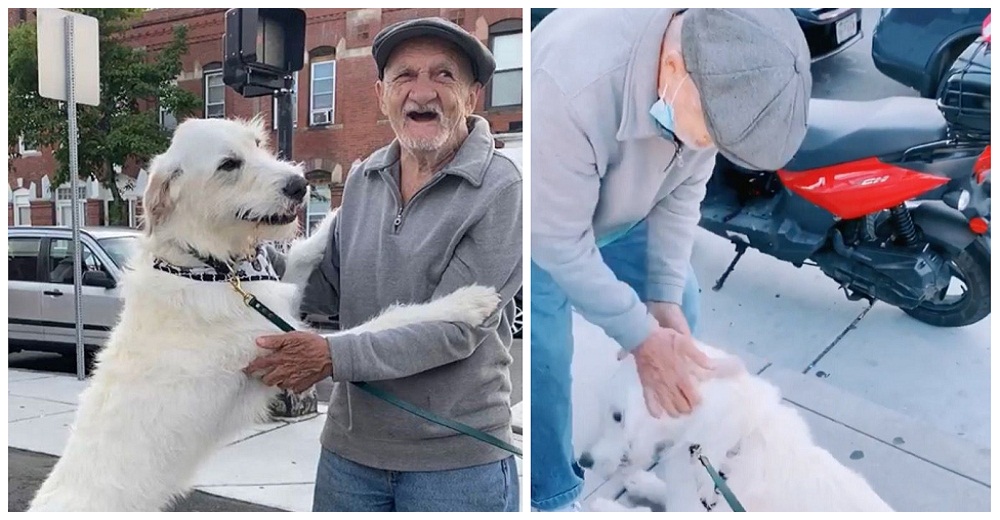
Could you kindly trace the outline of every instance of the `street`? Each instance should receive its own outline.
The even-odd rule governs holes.
[[[873,29],[879,17],[880,8],[862,9],[862,24],[863,38],[840,54],[812,65],[813,85],[812,97],[817,98],[864,101],[893,96],[916,96],[917,92],[881,74],[875,67],[871,54]]]

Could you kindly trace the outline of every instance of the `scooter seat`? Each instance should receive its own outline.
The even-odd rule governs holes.
[[[901,152],[914,146],[945,139],[947,134],[947,123],[934,100],[908,97],[892,97],[871,101],[850,101],[815,99],[810,101],[807,132],[800,149],[783,169],[790,171],[803,171],[865,158]]]

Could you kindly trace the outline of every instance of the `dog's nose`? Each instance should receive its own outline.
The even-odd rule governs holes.
[[[301,201],[305,196],[307,192],[308,183],[303,177],[297,176],[292,176],[285,185],[282,191],[284,194],[290,198]]]
[[[594,459],[588,452],[584,452],[580,457],[577,464],[583,468],[588,469],[592,468],[594,464]]]

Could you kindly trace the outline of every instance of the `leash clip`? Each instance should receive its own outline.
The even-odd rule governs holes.
[[[245,303],[249,303],[253,296],[242,288],[240,279],[238,275],[235,271],[231,270],[227,280],[233,288],[243,299]]]

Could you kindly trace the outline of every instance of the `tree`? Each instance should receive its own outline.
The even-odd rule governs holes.
[[[109,206],[109,222],[119,225],[127,224],[127,212],[119,186],[119,170],[131,160],[143,165],[168,147],[170,134],[159,125],[159,106],[180,118],[191,114],[200,104],[195,95],[177,86],[174,82],[182,70],[181,58],[187,52],[186,25],[175,26],[172,42],[157,53],[130,46],[124,42],[124,33],[141,15],[144,9],[70,9],[75,12],[95,17],[99,23],[100,106],[77,105],[79,135],[78,162],[82,178],[93,177],[109,190],[113,199]],[[9,29],[8,100],[8,152],[10,169],[19,152],[18,139],[53,149],[58,166],[52,183],[55,187],[69,180],[67,115],[64,104],[38,96],[37,29],[33,20]]]

